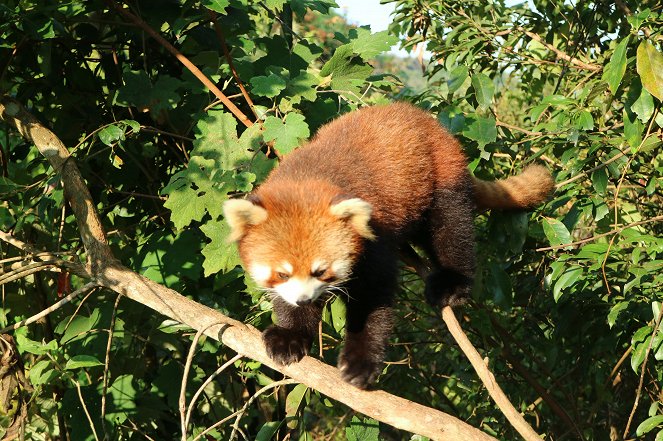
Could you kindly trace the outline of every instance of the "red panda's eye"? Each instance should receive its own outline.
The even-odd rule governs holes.
[[[277,275],[278,278],[283,281],[287,281],[290,277],[290,275],[282,272],[278,272]]]
[[[324,275],[326,271],[326,269],[318,269],[314,271],[311,274],[313,277],[318,278]]]

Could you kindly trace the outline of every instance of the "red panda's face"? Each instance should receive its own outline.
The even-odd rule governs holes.
[[[337,204],[318,206],[301,206],[291,205],[278,207],[268,204],[262,207],[245,200],[229,201],[224,207],[226,218],[239,242],[239,251],[245,268],[258,285],[293,305],[303,305],[314,301],[324,293],[342,289],[341,285],[349,278],[363,239],[372,235],[367,225],[370,214],[370,205],[359,199],[348,199]],[[353,217],[364,215],[363,230],[353,221]]]

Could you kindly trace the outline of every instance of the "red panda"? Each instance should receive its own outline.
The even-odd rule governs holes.
[[[338,364],[343,378],[358,387],[366,388],[372,384],[381,370],[386,346],[392,325],[391,304],[397,285],[399,246],[407,242],[418,244],[429,256],[436,267],[426,281],[426,298],[435,306],[463,304],[472,287],[475,266],[473,221],[475,208],[525,209],[543,203],[554,186],[550,173],[541,165],[528,166],[520,175],[493,182],[482,181],[471,176],[467,168],[467,159],[458,141],[442,128],[430,114],[405,102],[390,105],[369,107],[346,114],[322,127],[311,141],[287,155],[261,186],[246,199],[228,199],[223,208],[225,218],[231,228],[230,241],[237,241],[243,265],[257,284],[272,294],[277,323],[264,331],[263,336],[269,356],[279,363],[289,364],[300,360],[309,350],[318,330],[323,294],[340,294],[347,304],[346,333]]]

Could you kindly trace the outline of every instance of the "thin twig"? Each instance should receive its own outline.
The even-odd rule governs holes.
[[[522,415],[518,412],[502,390],[486,363],[463,331],[455,316],[451,307],[447,306],[442,309],[442,317],[453,337],[471,364],[495,403],[516,431],[527,441],[541,441],[540,437],[526,421]],[[429,265],[409,246],[402,248],[402,258],[404,262],[412,267],[424,281],[430,273]]]
[[[226,107],[236,117],[247,127],[251,127],[253,123],[235,104],[231,102],[219,88],[201,71],[195,65],[164,38],[140,18],[136,16],[113,0],[105,0],[112,8],[142,29],[172,54],[200,81],[219,99],[221,100]]]
[[[543,45],[551,51],[554,52],[557,57],[558,58],[568,62],[580,68],[589,70],[594,71],[598,71],[603,68],[599,65],[586,63],[576,58],[570,56],[564,52],[552,45],[544,41],[539,35],[525,29],[521,27],[516,28],[532,39]]]
[[[109,439],[106,429],[105,417],[106,413],[106,397],[108,388],[110,355],[117,312],[119,302],[122,297],[123,296],[117,295],[114,305],[108,332],[108,338],[105,356],[102,393],[101,402],[101,413],[100,417],[105,440]]]
[[[13,325],[4,328],[0,330],[0,334],[17,329],[24,326],[30,325],[66,304],[79,295],[84,292],[100,285],[97,281],[92,281],[75,291],[71,293],[46,309],[36,314]]]
[[[243,96],[250,108],[256,118],[260,118],[256,110],[253,102],[238,74],[236,70],[222,30],[218,22],[216,12],[212,10],[207,10],[210,16],[216,33],[232,74]]]
[[[184,431],[185,435],[189,424],[192,413],[195,407],[195,403],[199,397],[204,391],[207,386],[219,375],[226,369],[237,361],[241,359],[243,355],[237,354],[213,372],[198,389],[189,402],[184,425]]]
[[[264,387],[259,390],[247,401],[243,407],[238,413],[232,427],[234,427],[228,440],[233,440],[235,436],[235,432],[238,430],[239,422],[242,416],[254,401],[267,390],[279,387],[285,385],[298,383],[294,380],[290,379],[285,379],[278,381],[274,382]]]
[[[95,441],[99,441],[99,438],[96,432],[95,426],[90,414],[85,403],[82,393],[80,383],[74,379],[71,380],[75,385],[77,390],[78,396],[87,419],[93,434]]]
[[[186,441],[186,390],[189,373],[196,350],[198,342],[206,330],[213,326],[220,324],[218,323],[211,323],[206,326],[199,329],[196,333],[190,347],[184,367],[184,371],[182,377],[179,400],[179,406],[181,425],[182,441]]]

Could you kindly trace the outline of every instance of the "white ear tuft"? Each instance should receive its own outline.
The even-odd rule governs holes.
[[[223,211],[225,220],[232,229],[227,241],[233,242],[237,241],[243,237],[246,232],[246,227],[252,225],[257,225],[263,222],[267,219],[267,211],[263,208],[255,204],[248,200],[242,199],[229,199],[223,205]]]
[[[367,202],[359,198],[352,198],[343,200],[335,204],[330,206],[330,213],[338,218],[350,221],[353,227],[359,235],[367,239],[372,240],[376,238],[372,230],[368,224],[370,220],[372,212],[372,206]]]

